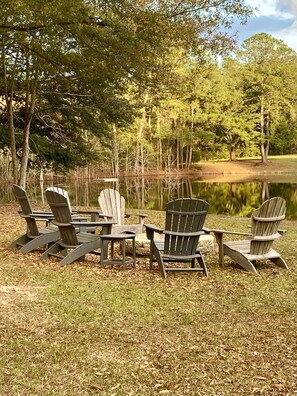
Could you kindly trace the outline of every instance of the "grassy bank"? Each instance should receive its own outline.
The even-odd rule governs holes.
[[[246,273],[227,260],[224,268],[217,268],[217,251],[210,250],[204,254],[210,275],[206,278],[200,275],[172,274],[165,283],[157,271],[149,271],[146,258],[138,258],[137,270],[100,269],[97,257],[88,256],[88,261],[61,268],[54,259],[40,262],[38,252],[25,255],[5,249],[9,242],[24,230],[24,224],[16,213],[17,207],[7,205],[0,209],[0,316],[1,335],[0,376],[0,395],[40,396],[49,395],[69,396],[96,395],[104,396],[197,395],[285,395],[292,396],[296,390],[296,362],[293,348],[295,341],[295,299],[297,221],[284,221],[282,226],[288,230],[286,236],[277,241],[275,246],[287,261],[291,271],[282,270],[271,264],[264,263],[259,266],[259,277]],[[249,219],[209,215],[206,226],[246,230]],[[161,225],[164,217],[163,212],[150,212],[147,221]]]
[[[255,177],[263,180],[273,178],[274,182],[278,177],[280,181],[285,177],[287,181],[293,183],[296,181],[297,173],[297,155],[288,155],[284,156],[270,156],[267,164],[261,164],[261,158],[243,158],[236,161],[209,161],[205,162],[201,161],[195,165],[201,174],[202,178],[206,180],[230,182],[255,180]]]

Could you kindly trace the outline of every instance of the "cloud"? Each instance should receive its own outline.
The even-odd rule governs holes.
[[[238,32],[238,38],[239,46],[246,39],[258,33],[268,33],[274,37],[282,40],[291,48],[297,52],[297,0],[246,0],[253,8],[258,6],[258,10],[253,17],[249,18],[246,25],[240,25],[238,20],[234,21],[233,29]]]
[[[296,0],[276,0],[276,10],[283,13],[289,13],[295,16],[295,20],[296,20],[297,14],[297,4]]]

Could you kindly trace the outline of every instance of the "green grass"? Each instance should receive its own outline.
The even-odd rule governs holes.
[[[147,258],[138,258],[137,270],[101,269],[97,257],[88,256],[88,261],[61,268],[54,260],[39,261],[37,252],[25,255],[6,249],[7,244],[23,230],[24,224],[17,216],[15,207],[6,206],[0,213],[0,342],[1,346],[0,365],[0,395],[38,396],[43,395],[76,396],[87,395],[117,396],[128,395],[208,395],[282,395],[293,396],[296,392],[296,361],[293,349],[296,335],[296,309],[295,298],[297,221],[284,221],[282,225],[289,231],[275,245],[291,267],[289,272],[267,263],[259,264],[259,276],[248,274],[227,260],[224,268],[217,268],[217,251],[205,252],[209,273],[208,279],[200,275],[172,274],[164,282],[157,271],[148,271]],[[245,229],[249,223],[248,219],[209,215],[206,223],[210,227]],[[164,212],[150,212],[147,221],[162,225]]]

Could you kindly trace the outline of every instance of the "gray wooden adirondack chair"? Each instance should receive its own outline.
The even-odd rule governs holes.
[[[275,239],[280,238],[284,232],[279,229],[279,224],[285,217],[286,207],[286,203],[284,199],[280,197],[274,197],[264,202],[261,207],[256,210],[252,215],[251,233],[244,233],[232,231],[220,230],[215,229],[211,230],[215,236],[219,246],[219,263],[223,266],[224,255],[228,256],[235,262],[245,269],[250,272],[257,273],[256,269],[254,265],[256,261],[268,259],[277,265],[284,268],[289,269],[286,263],[279,253],[272,249],[272,245]],[[233,234],[245,236],[246,238],[242,240],[229,241],[223,242],[223,234]]]
[[[39,248],[44,245],[52,243],[56,241],[60,238],[60,233],[57,226],[50,223],[48,226],[43,227],[39,227],[37,223],[38,220],[41,220],[47,223],[53,218],[52,212],[33,211],[29,200],[26,191],[18,185],[14,184],[13,189],[15,196],[19,202],[21,207],[20,216],[25,219],[27,228],[26,233],[21,236],[9,245],[9,248],[19,248],[21,253],[27,253]]]
[[[112,229],[112,233],[133,232],[136,234],[142,234],[143,230],[144,221],[147,216],[146,214],[142,214],[138,215],[139,220],[138,224],[125,224],[125,218],[132,216],[125,213],[125,201],[124,197],[120,195],[119,191],[112,189],[105,189],[100,192],[98,199],[99,204],[102,214],[106,216],[106,219],[110,220],[114,222]]]
[[[167,271],[188,271],[190,272],[197,271],[203,272],[207,277],[208,273],[203,256],[198,247],[199,238],[206,233],[203,227],[208,210],[209,204],[205,201],[198,199],[185,198],[183,199],[177,199],[172,201],[167,204],[166,209],[165,230],[161,229],[151,224],[145,224],[148,239],[150,240],[150,268],[152,268],[154,256],[158,263],[160,272],[165,279]],[[174,262],[185,264],[182,266],[169,266],[165,264]],[[156,238],[156,233],[165,235],[163,241]],[[199,267],[194,267],[197,260]]]
[[[100,214],[99,211],[91,210],[81,210],[73,209],[71,205],[68,192],[64,189],[60,187],[52,186],[47,188],[48,191],[54,191],[59,193],[64,196],[67,200],[68,204],[69,207],[74,220],[78,222],[78,221],[83,222],[86,224],[85,222],[89,219],[93,222],[98,222],[100,217],[105,217]],[[80,225],[79,228],[80,226],[81,231],[85,231],[87,232],[94,233],[96,232],[96,228],[97,227],[88,225],[89,226],[84,226]],[[79,216],[82,214],[89,216],[87,217],[83,217]]]
[[[90,226],[102,227],[102,234],[107,234],[111,232],[112,222],[86,222],[73,220],[70,206],[66,196],[60,193],[49,189],[45,193],[49,205],[54,216],[54,220],[53,223],[58,226],[61,235],[60,239],[46,250],[39,259],[44,259],[53,256],[61,258],[60,265],[69,264],[78,259],[84,259],[85,254],[90,253],[98,254],[99,253],[94,251],[100,247],[100,240],[99,235],[95,235],[90,233],[79,231],[81,230],[77,227]]]

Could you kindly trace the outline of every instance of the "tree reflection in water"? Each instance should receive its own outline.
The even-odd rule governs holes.
[[[235,183],[214,183],[191,179],[184,179],[168,177],[162,178],[134,178],[130,177],[114,181],[105,182],[101,180],[71,180],[50,182],[46,181],[42,184],[28,184],[27,191],[33,203],[45,203],[43,192],[49,185],[58,185],[68,191],[73,206],[98,207],[98,196],[100,191],[105,188],[119,188],[121,194],[125,197],[127,208],[164,210],[166,203],[173,199],[185,197],[195,197],[206,200],[210,203],[209,213],[248,216],[267,199],[274,196],[281,196],[287,201],[287,219],[297,219],[297,183],[278,183],[263,181],[259,181]],[[14,201],[11,184],[5,183],[0,186],[0,202],[6,202]]]

